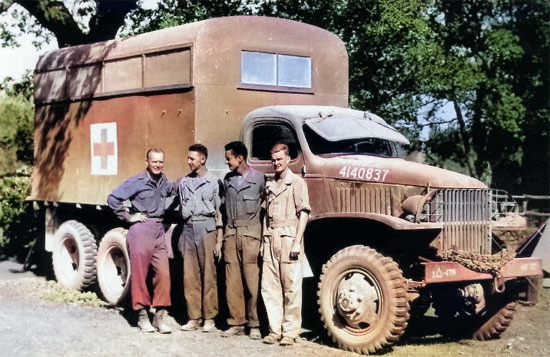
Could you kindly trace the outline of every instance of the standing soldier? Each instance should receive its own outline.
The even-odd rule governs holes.
[[[202,331],[207,332],[216,331],[214,319],[218,313],[218,300],[217,277],[215,257],[221,257],[221,249],[223,241],[222,222],[220,211],[220,205],[221,201],[219,192],[220,186],[220,181],[207,170],[205,165],[208,155],[207,148],[201,144],[194,144],[189,147],[187,160],[191,173],[178,182],[181,211],[184,221],[183,230],[179,242],[179,248],[183,256],[183,281],[184,297],[187,306],[189,321],[180,328],[185,331],[190,331],[198,329],[203,321]]]
[[[132,177],[125,181],[108,196],[107,201],[108,205],[119,218],[132,224],[126,236],[131,269],[131,290],[132,306],[138,313],[138,327],[145,332],[153,332],[157,330],[161,333],[171,333],[171,328],[165,324],[164,317],[166,313],[165,307],[171,306],[170,292],[171,284],[169,270],[168,254],[164,236],[165,230],[163,219],[166,198],[175,194],[176,190],[174,183],[168,181],[162,172],[164,165],[164,153],[162,149],[154,148],[147,151],[146,158],[147,170]],[[147,284],[147,276],[151,267],[153,271],[153,294],[152,299]],[[155,307],[156,310],[152,326],[149,318],[147,309],[151,306]],[[122,203],[128,199],[132,207],[128,210]]]
[[[275,172],[275,177],[266,183],[266,192],[267,210],[265,218],[263,257],[263,267],[261,285],[261,292],[265,305],[269,322],[269,333],[262,342],[269,344],[274,344],[280,341],[280,345],[293,345],[299,336],[301,328],[302,286],[303,273],[302,264],[308,265],[304,252],[303,241],[303,236],[310,210],[307,186],[304,180],[289,169],[288,165],[290,161],[289,150],[286,144],[276,144],[271,150],[271,159]]]
[[[260,213],[265,184],[265,178],[264,174],[249,167],[246,162],[247,158],[247,148],[241,141],[234,141],[225,145],[225,159],[230,171],[224,179],[225,202],[227,217],[223,247],[223,256],[225,261],[226,283],[226,294],[230,317],[227,324],[231,327],[222,334],[223,338],[245,333],[245,324],[249,329],[249,336],[253,339],[261,339],[257,307],[257,300],[259,293],[259,282],[260,268],[259,264],[261,241],[261,228]]]

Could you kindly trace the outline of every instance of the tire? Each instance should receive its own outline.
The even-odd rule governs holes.
[[[68,289],[76,291],[80,291],[94,283],[96,279],[96,260],[97,248],[95,239],[88,228],[78,221],[73,220],[69,220],[60,225],[55,234],[55,243],[52,252],[52,262],[56,279],[59,284]]]
[[[483,341],[498,338],[508,327],[511,323],[517,307],[517,303],[514,297],[503,293],[494,293],[490,283],[483,284],[484,302],[484,306],[478,311],[474,311],[473,308],[463,309],[454,305],[459,305],[459,299],[453,298],[456,294],[442,293],[434,294],[434,300],[433,304],[435,313],[440,319],[440,323],[442,327],[441,333],[448,336],[459,338],[465,338]]]
[[[336,253],[323,267],[318,290],[318,301],[321,318],[327,333],[340,348],[362,354],[369,354],[379,351],[396,342],[404,333],[408,323],[409,316],[409,306],[405,281],[398,266],[391,258],[383,256],[369,247],[357,245],[348,247]]]
[[[122,228],[114,228],[105,234],[100,243],[97,255],[97,268],[98,282],[103,296],[107,302],[113,305],[119,304],[126,298],[129,293],[130,279],[130,261],[126,241],[127,230]]]
[[[513,301],[508,303],[494,314],[485,322],[472,334],[472,338],[480,341],[494,339],[498,338],[508,327],[513,319],[517,306],[517,302]]]

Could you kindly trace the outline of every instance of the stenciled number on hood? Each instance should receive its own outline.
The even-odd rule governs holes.
[[[365,167],[348,166],[344,166],[340,169],[339,174],[344,178],[351,178],[370,181],[385,181],[386,177],[390,170]]]

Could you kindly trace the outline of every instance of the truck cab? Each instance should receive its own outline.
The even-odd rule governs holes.
[[[437,315],[453,327],[449,332],[479,339],[491,338],[500,334],[508,324],[518,300],[534,303],[541,276],[540,258],[518,258],[494,234],[494,230],[523,228],[527,221],[517,213],[517,204],[510,198],[504,205],[499,200],[501,196],[476,179],[454,172],[406,160],[399,155],[401,145],[409,144],[408,139],[373,113],[347,108],[305,105],[260,107],[244,118],[242,138],[249,148],[249,165],[271,176],[270,148],[276,143],[284,143],[289,147],[291,162],[288,167],[307,181],[312,210],[305,237],[306,252],[314,273],[319,278],[318,305],[326,330],[341,347],[360,353],[375,353],[379,344],[386,345],[404,332],[408,318],[421,315],[432,305]]]

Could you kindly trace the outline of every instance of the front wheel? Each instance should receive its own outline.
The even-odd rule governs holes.
[[[376,352],[398,341],[407,327],[409,316],[409,306],[405,281],[398,266],[391,258],[383,256],[375,250],[365,246],[356,245],[344,249],[335,254],[323,267],[318,290],[318,303],[322,321],[327,332],[341,348],[358,353],[367,354]]]
[[[102,239],[98,251],[97,265],[98,271],[98,282],[102,293],[106,301],[113,305],[116,305],[122,302],[129,292],[130,272],[130,261],[126,241],[127,230],[122,228],[114,228],[106,233]]]

